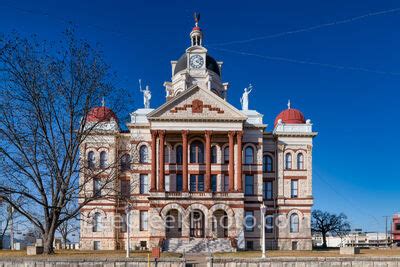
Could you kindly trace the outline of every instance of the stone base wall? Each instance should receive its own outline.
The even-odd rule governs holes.
[[[55,260],[55,259],[40,260],[28,259],[9,259],[11,260],[4,259],[0,260],[0,267],[7,266],[24,267],[28,266],[33,267],[56,267],[60,266],[67,267],[78,267],[76,266],[85,267],[99,266],[116,267],[134,266],[137,267],[185,267],[185,263],[184,260],[176,258],[162,258],[155,261],[151,258],[150,265],[148,265],[147,259],[135,258],[136,259],[131,258],[126,260],[122,259],[115,260],[115,259],[88,260],[60,259]]]
[[[396,267],[400,267],[400,257],[370,257],[366,258],[358,257],[318,257],[276,257],[278,258],[256,259],[252,259],[248,258],[244,259],[230,258],[232,259],[224,258],[213,258],[215,259],[208,258],[208,267],[246,267],[250,266],[255,267],[280,267],[284,266],[299,267],[327,267],[331,266],[338,267],[346,267],[350,266],[355,267],[377,266]]]
[[[278,249],[281,250],[312,250],[312,240],[310,239],[302,239],[298,240],[294,239],[278,239]],[[293,243],[293,242],[297,242],[297,244],[295,245]],[[297,247],[295,248],[293,247],[296,246]]]

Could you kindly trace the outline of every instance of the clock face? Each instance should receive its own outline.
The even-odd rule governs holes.
[[[204,60],[202,56],[198,55],[194,55],[190,57],[190,66],[193,68],[198,69],[202,67],[204,63]]]

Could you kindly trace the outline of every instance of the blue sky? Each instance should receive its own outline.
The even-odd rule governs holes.
[[[384,216],[400,211],[399,142],[398,136],[399,130],[400,38],[398,27],[400,23],[400,10],[376,15],[372,13],[400,8],[400,2],[396,1],[189,1],[37,1],[13,1],[1,0],[0,5],[0,32],[7,33],[15,30],[25,35],[35,33],[41,38],[56,41],[71,20],[75,25],[79,36],[100,45],[107,60],[119,77],[118,84],[130,89],[135,98],[124,115],[143,104],[136,84],[139,78],[151,86],[153,92],[152,107],[157,106],[165,102],[163,82],[169,80],[171,75],[170,61],[178,59],[189,44],[188,34],[193,26],[193,11],[201,12],[201,26],[205,35],[205,45],[213,57],[223,62],[223,80],[231,83],[227,99],[238,108],[240,93],[249,82],[255,86],[250,98],[250,107],[264,114],[264,121],[272,126],[275,116],[285,107],[288,100],[314,122],[314,129],[320,133],[314,143],[314,186],[315,208],[347,214],[354,228],[361,228],[372,231],[384,229]],[[307,31],[233,44],[217,45],[223,43],[272,35],[343,20],[369,14],[361,19]],[[255,56],[236,52],[242,52],[259,55]]]

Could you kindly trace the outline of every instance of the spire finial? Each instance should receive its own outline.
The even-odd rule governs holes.
[[[198,23],[200,19],[200,13],[195,12],[194,15],[195,26],[197,27],[198,25]]]
[[[105,107],[105,99],[106,98],[102,97],[102,102],[101,100],[102,107]]]
[[[288,109],[291,109],[291,102],[289,98],[288,102],[287,107],[288,105]]]

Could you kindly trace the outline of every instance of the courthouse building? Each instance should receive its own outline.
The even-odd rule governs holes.
[[[165,103],[154,109],[150,108],[151,93],[148,87],[144,90],[144,107],[131,112],[127,130],[121,130],[118,119],[114,113],[104,105],[91,109],[87,120],[98,125],[82,146],[81,156],[87,166],[94,171],[103,169],[115,162],[115,166],[97,177],[90,183],[86,184],[84,193],[101,195],[112,186],[114,192],[83,207],[80,243],[82,249],[94,249],[109,250],[125,248],[127,235],[126,206],[131,204],[129,231],[132,250],[161,246],[164,250],[193,252],[208,251],[256,250],[261,248],[261,204],[266,205],[266,233],[264,241],[267,249],[296,250],[308,250],[312,248],[310,224],[310,212],[313,204],[312,183],[312,152],[314,133],[310,119],[306,120],[302,112],[288,105],[270,125],[263,121],[263,115],[249,108],[251,85],[243,93],[241,109],[235,107],[226,100],[230,90],[240,90],[236,87],[229,89],[229,84],[221,79],[222,63],[211,56],[203,45],[203,33],[197,23],[189,35],[191,44],[177,61],[172,61],[172,79],[164,83],[166,95]],[[102,188],[102,181],[107,173],[117,178],[108,188]],[[85,182],[85,175],[81,175],[81,183]]]

